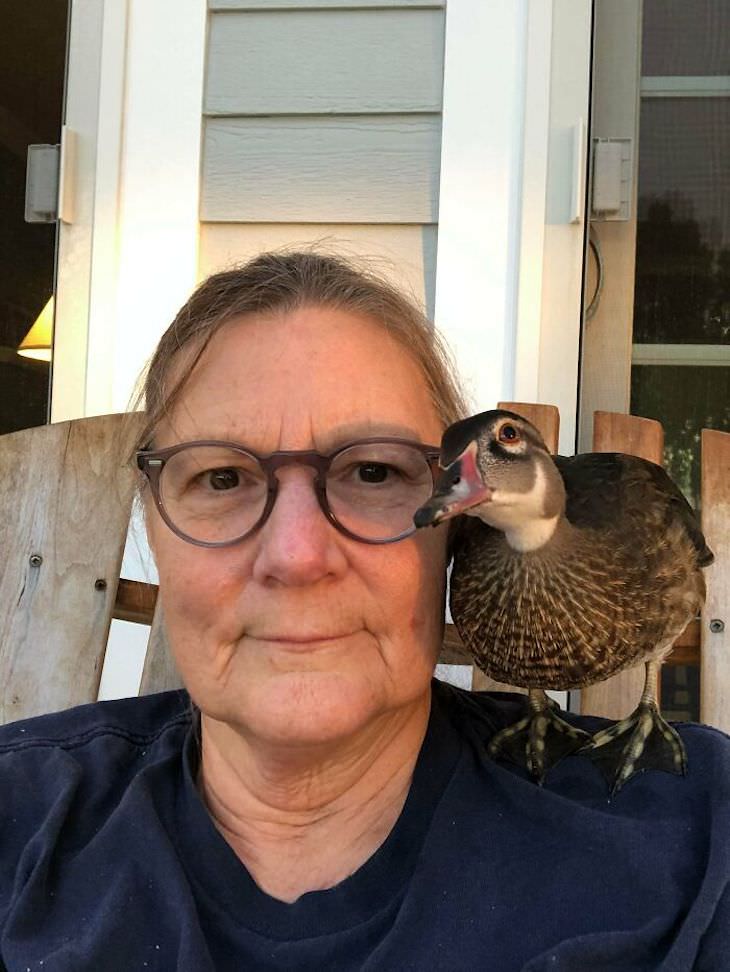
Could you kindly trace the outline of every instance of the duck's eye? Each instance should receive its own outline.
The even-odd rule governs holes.
[[[520,441],[520,433],[513,425],[505,424],[499,430],[498,436],[499,441],[514,444]]]

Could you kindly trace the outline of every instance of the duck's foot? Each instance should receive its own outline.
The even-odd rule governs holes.
[[[630,716],[595,734],[581,752],[593,761],[605,776],[615,795],[634,774],[645,769],[658,769],[681,775],[686,773],[687,759],[684,745],[679,735],[661,715],[655,701],[642,700]]]
[[[558,715],[559,707],[541,690],[530,690],[529,695],[530,710],[527,716],[497,733],[488,745],[488,754],[494,758],[504,756],[520,767],[525,768],[539,784],[543,784],[547,771],[568,755],[577,751],[590,743],[591,737],[585,732],[572,726]]]

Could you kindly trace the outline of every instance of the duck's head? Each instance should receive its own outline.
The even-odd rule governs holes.
[[[536,550],[550,540],[565,507],[565,492],[562,478],[539,432],[523,417],[505,410],[491,410],[476,415],[451,425],[442,436],[440,462],[443,472],[437,481],[431,498],[415,513],[415,526],[435,525],[459,514],[476,516],[491,526],[504,532],[510,546],[519,551]]]

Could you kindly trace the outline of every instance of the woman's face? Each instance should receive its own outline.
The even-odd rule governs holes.
[[[200,548],[179,539],[148,504],[148,531],[157,562],[166,627],[180,673],[192,697],[207,716],[227,722],[246,734],[271,742],[323,743],[348,736],[379,716],[425,696],[442,637],[447,527],[428,530],[389,545],[368,545],[341,535],[322,514],[312,487],[312,469],[288,465],[277,473],[280,485],[275,507],[263,527],[242,542],[227,548]],[[325,454],[353,439],[382,435],[438,444],[442,429],[419,369],[404,349],[368,318],[336,309],[307,307],[286,315],[251,315],[231,321],[212,339],[168,420],[154,439],[157,448],[199,438],[235,441],[262,455],[279,450],[317,450]]]

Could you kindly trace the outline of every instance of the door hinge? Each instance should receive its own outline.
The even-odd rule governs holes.
[[[47,223],[59,220],[70,224],[73,220],[76,132],[63,125],[60,144],[34,144],[28,146],[27,155],[25,208],[25,221],[29,223]]]

